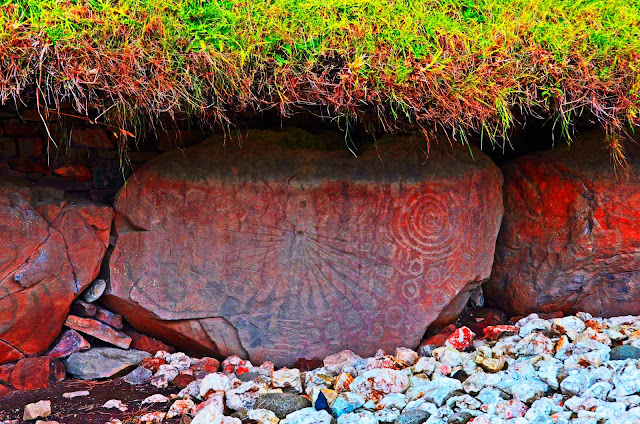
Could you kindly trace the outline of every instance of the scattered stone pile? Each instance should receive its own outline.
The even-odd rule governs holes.
[[[146,336],[125,325],[121,316],[95,303],[103,293],[106,285],[105,280],[97,279],[84,292],[81,298],[77,299],[71,304],[70,313],[65,322],[65,328],[58,338],[42,356],[24,358],[15,362],[0,365],[0,397],[16,390],[30,390],[47,388],[65,379],[67,374],[85,380],[115,377],[125,374],[137,365],[145,357],[150,356],[160,350],[175,352],[173,348],[159,341]]]
[[[467,327],[460,327],[446,339],[443,346],[422,345],[420,354],[408,348],[398,348],[392,356],[379,351],[374,357],[362,358],[348,350],[325,358],[321,367],[305,372],[295,369],[275,369],[269,361],[257,366],[234,355],[221,363],[212,358],[194,359],[182,353],[157,352],[153,357],[147,354],[124,380],[132,384],[150,384],[160,389],[172,384],[183,389],[171,398],[157,394],[142,401],[149,404],[166,403],[166,409],[137,416],[138,423],[159,423],[180,416],[194,424],[330,424],[417,424],[421,423],[490,424],[508,423],[563,424],[609,424],[640,423],[640,317],[628,316],[604,319],[581,313],[576,315],[546,320],[533,313],[511,325],[497,325],[484,328],[482,335],[476,335]],[[103,408],[127,409],[127,405],[113,398]],[[107,424],[119,424],[120,420],[114,419]]]

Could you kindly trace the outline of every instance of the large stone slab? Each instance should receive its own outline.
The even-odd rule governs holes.
[[[110,260],[110,285],[101,300],[141,331],[175,346],[225,355],[238,354],[259,363],[267,359],[279,365],[291,365],[297,358],[323,357],[347,348],[368,356],[380,348],[391,351],[398,346],[417,346],[428,325],[438,319],[445,321],[454,319],[468,299],[468,291],[489,277],[496,237],[502,215],[501,172],[480,151],[444,144],[432,149],[429,159],[417,146],[421,138],[386,140],[356,159],[343,147],[344,139],[337,139],[338,151],[286,147],[292,144],[324,144],[303,132],[251,131],[241,142],[215,137],[201,145],[165,154],[141,168],[119,193],[116,203],[116,245]]]
[[[67,372],[76,378],[84,380],[90,380],[104,378],[112,378],[124,375],[140,364],[142,360],[151,356],[149,353],[135,350],[134,349],[126,350],[108,347],[97,347],[84,352],[74,353],[64,362]]]
[[[496,257],[491,280],[485,286],[485,295],[488,301],[514,314],[525,314],[531,312],[586,311],[598,316],[635,315],[640,314],[640,184],[640,147],[627,142],[628,169],[616,169],[605,146],[604,133],[596,132],[581,136],[570,145],[518,158],[504,167],[505,181],[505,214],[496,249]]]
[[[80,200],[69,200],[58,189],[38,188],[8,179],[0,179],[0,363],[13,361],[24,356],[42,353],[58,336],[73,300],[97,275],[107,246],[113,213],[112,208]]]

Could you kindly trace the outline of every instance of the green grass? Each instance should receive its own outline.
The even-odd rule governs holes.
[[[187,112],[224,126],[235,111],[277,108],[284,116],[302,109],[321,110],[330,116],[373,121],[386,130],[421,129],[427,137],[442,129],[464,141],[464,134],[475,132],[493,141],[506,139],[518,116],[544,117],[561,126],[566,134],[579,116],[589,116],[613,134],[624,134],[640,122],[640,0],[267,0],[209,1],[179,0],[65,1],[5,0],[0,15],[0,98],[6,101],[35,92],[42,108],[55,109],[70,103],[77,113],[95,117],[95,111],[102,114],[98,120],[112,126],[125,139],[135,116]],[[623,154],[619,137],[611,137],[612,154],[621,158]]]

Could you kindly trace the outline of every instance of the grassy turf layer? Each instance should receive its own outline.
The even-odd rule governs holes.
[[[428,137],[438,128],[457,135],[463,142],[468,131],[478,132],[492,140],[508,135],[509,129],[518,124],[515,117],[536,116],[551,119],[568,132],[575,118],[587,113],[614,134],[619,134],[640,123],[640,0],[123,0],[4,0],[0,15],[0,98],[5,101],[36,91],[40,106],[53,109],[70,102],[78,113],[88,114],[91,109],[102,113],[98,120],[112,124],[124,135],[130,130],[133,115],[185,111],[224,125],[233,111],[277,108],[285,115],[305,108],[329,115],[371,120],[390,131],[411,126],[422,129]],[[611,149],[615,156],[622,155],[620,139],[611,136]]]

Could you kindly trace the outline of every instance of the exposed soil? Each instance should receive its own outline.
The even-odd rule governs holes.
[[[22,419],[24,408],[27,404],[43,400],[51,400],[52,415],[46,419],[58,421],[62,424],[104,424],[114,417],[123,421],[148,412],[161,411],[167,411],[171,403],[147,404],[141,407],[142,400],[151,395],[158,393],[168,396],[179,391],[178,387],[170,387],[162,390],[150,385],[132,386],[119,379],[99,382],[88,382],[68,379],[51,388],[28,391],[17,391],[0,398],[0,420],[18,420],[23,423]],[[128,411],[122,412],[116,409],[106,409],[101,406],[110,399],[119,399],[129,407]],[[62,397],[62,393],[86,390],[90,392],[89,396],[80,397],[69,399]],[[180,418],[166,419],[164,423],[182,423]]]

